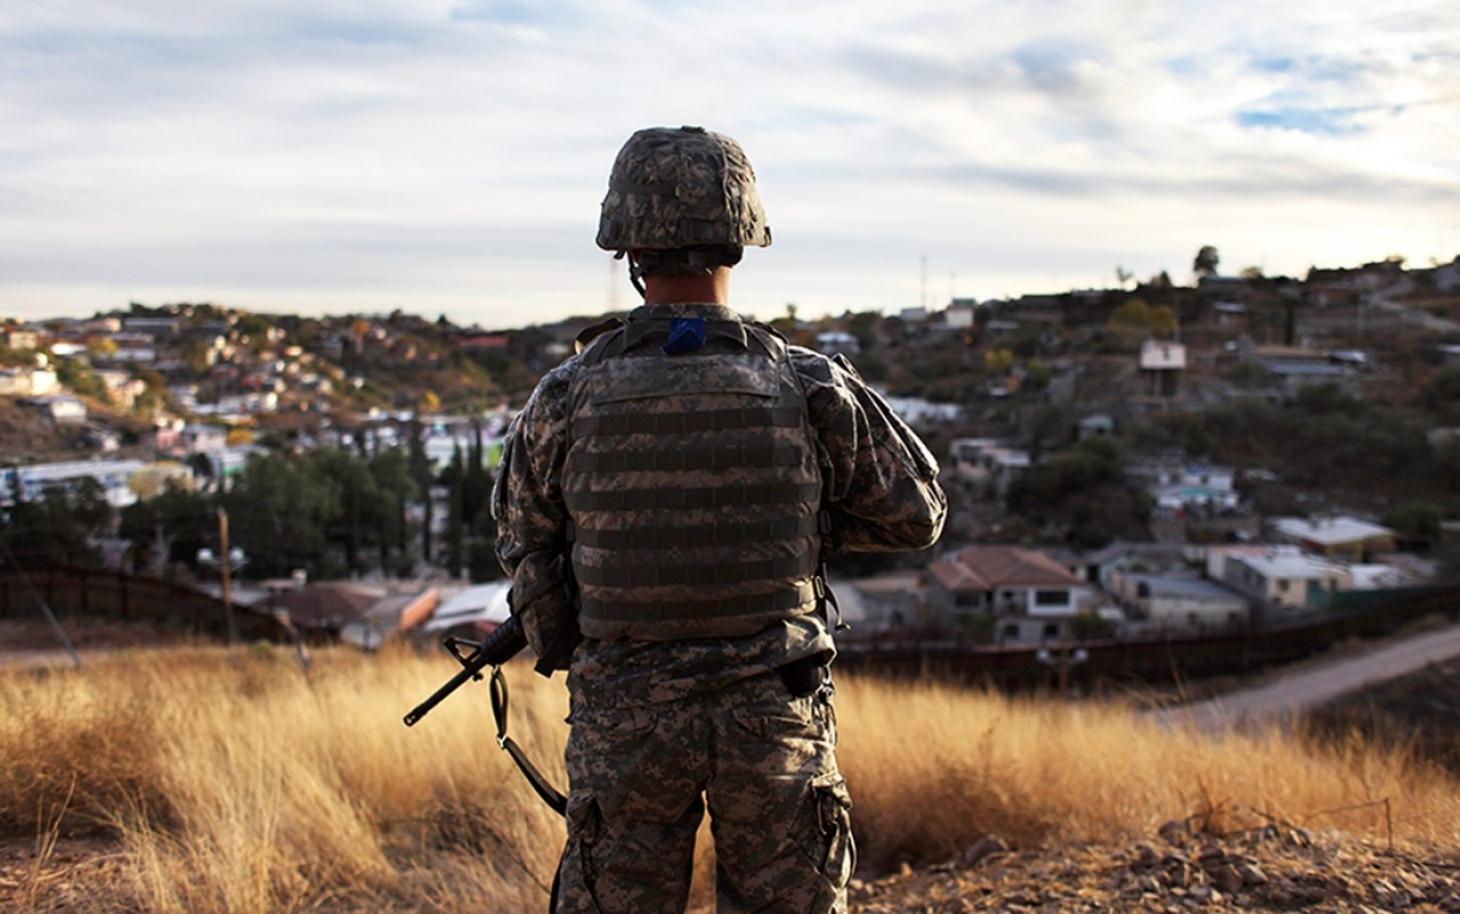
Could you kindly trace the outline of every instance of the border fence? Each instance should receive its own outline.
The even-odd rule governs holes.
[[[108,570],[78,567],[33,569],[24,573],[0,572],[0,619],[22,620],[41,619],[43,610],[36,600],[43,600],[60,619],[79,618],[148,624],[161,632],[225,639],[229,636],[224,602],[189,586],[151,577],[130,575]],[[245,641],[258,639],[283,640],[277,622],[270,617],[234,609],[240,637]]]
[[[1140,640],[1108,640],[1010,646],[980,645],[964,641],[903,639],[893,634],[841,640],[837,668],[857,673],[898,678],[928,677],[971,683],[984,683],[1011,690],[1054,686],[1063,675],[1076,687],[1090,688],[1100,683],[1171,684],[1193,679],[1254,672],[1273,665],[1303,659],[1351,639],[1371,639],[1391,634],[1422,619],[1439,616],[1460,620],[1460,583],[1356,594],[1352,600],[1335,600],[1328,610],[1300,620],[1220,634]],[[1069,659],[1076,650],[1082,652],[1077,664]]]

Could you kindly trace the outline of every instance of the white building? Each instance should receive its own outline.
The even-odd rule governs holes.
[[[938,403],[919,398],[887,397],[883,397],[897,416],[909,424],[919,424],[931,421],[952,421],[958,419],[963,413],[964,409],[961,405],[952,403]]]
[[[1008,486],[1033,463],[1027,451],[1011,447],[996,439],[958,439],[951,443],[953,469],[961,477],[975,483],[987,482],[1000,495],[1007,491]]]
[[[47,487],[68,485],[86,477],[95,478],[104,488],[108,502],[114,507],[123,508],[139,500],[130,483],[132,475],[144,469],[148,465],[142,460],[100,460],[53,463],[0,469],[0,504],[7,505],[13,504],[17,483],[24,501],[39,500]]]
[[[1242,596],[1211,581],[1189,576],[1150,574],[1113,569],[1106,578],[1106,588],[1126,611],[1135,629],[1153,629],[1159,631],[1211,628],[1225,628],[1246,623],[1250,615],[1249,603]]]
[[[1304,609],[1318,602],[1318,598],[1352,588],[1352,576],[1346,567],[1300,553],[1237,557],[1227,563],[1225,582],[1240,591],[1273,606],[1289,610]]]
[[[1296,544],[1307,551],[1333,559],[1344,559],[1350,561],[1361,561],[1371,553],[1394,551],[1396,533],[1393,529],[1348,516],[1335,516],[1313,520],[1291,517],[1273,519],[1270,524],[1276,536],[1283,541]]]
[[[42,368],[25,368],[21,369],[0,369],[0,395],[23,397],[45,396],[55,391],[59,386],[58,377],[53,370]]]

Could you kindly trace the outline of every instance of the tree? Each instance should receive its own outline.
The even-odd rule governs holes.
[[[151,564],[159,570],[171,563],[194,563],[199,549],[216,545],[217,535],[216,513],[210,497],[169,482],[162,493],[155,497],[133,503],[121,511],[119,535],[130,542],[134,572]],[[165,548],[166,555],[153,554],[158,547]]]
[[[78,395],[93,398],[102,402],[110,402],[110,395],[105,385],[96,375],[90,363],[82,359],[72,358],[61,360],[57,366],[57,378],[62,385]]]
[[[1216,276],[1219,263],[1219,256],[1216,246],[1206,245],[1200,248],[1193,261],[1193,272],[1200,277]]]
[[[345,448],[324,448],[305,455],[303,468],[311,474],[331,479],[336,483],[334,503],[326,507],[325,532],[330,543],[343,549],[345,567],[353,574],[367,570],[362,552],[369,544],[376,520],[382,512],[381,497],[376,481],[363,457]]]
[[[113,515],[103,485],[93,477],[86,476],[68,483],[46,486],[40,498],[33,501],[16,500],[0,528],[0,535],[21,567],[63,567],[69,565],[94,565],[98,559],[98,553],[92,542],[106,531]]]
[[[992,376],[999,377],[1008,374],[1015,361],[1014,353],[1007,348],[990,349],[984,353],[984,363],[986,372]]]
[[[335,570],[330,564],[327,528],[336,515],[340,503],[339,482],[310,460],[289,458],[278,453],[251,457],[241,473],[231,480],[229,491],[219,498],[229,515],[233,543],[249,554],[251,569],[260,576],[288,576],[295,568],[304,568],[316,577]]]
[[[1140,298],[1134,297],[1127,300],[1113,312],[1109,323],[1110,329],[1128,345],[1132,345],[1149,336],[1168,338],[1174,335],[1176,324],[1174,312],[1169,306],[1163,305],[1152,307]]]
[[[377,488],[374,522],[377,528],[377,543],[382,569],[406,573],[415,562],[406,512],[406,504],[419,498],[419,490],[412,474],[410,453],[405,448],[392,448],[370,458],[369,467]]]
[[[1448,366],[1435,373],[1420,395],[1421,404],[1428,410],[1439,415],[1445,421],[1449,421],[1460,414],[1460,366]]]
[[[1112,328],[1137,330],[1144,331],[1147,325],[1149,317],[1149,306],[1142,298],[1132,297],[1123,302],[1112,314],[1110,321]]]
[[[1006,495],[1006,506],[1013,513],[1032,521],[1061,528],[1067,542],[1085,548],[1102,546],[1117,538],[1143,538],[1152,506],[1150,497],[1127,484],[1123,470],[1124,453],[1120,444],[1107,436],[1084,439],[1074,450],[1053,457],[1028,469],[1011,484]]]

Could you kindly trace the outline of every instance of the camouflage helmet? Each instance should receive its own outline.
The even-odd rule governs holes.
[[[621,252],[629,250],[654,251],[706,246],[719,247],[770,246],[771,234],[757,193],[754,172],[742,148],[732,138],[695,126],[646,128],[633,134],[619,152],[610,175],[608,191],[603,201],[596,243],[603,249]]]

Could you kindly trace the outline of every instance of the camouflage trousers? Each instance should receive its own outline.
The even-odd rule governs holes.
[[[597,709],[574,703],[566,760],[570,784],[567,846],[559,867],[559,914],[682,914],[688,901],[696,831],[708,807],[716,857],[717,914],[827,914],[846,911],[846,887],[854,865],[849,796],[834,759],[835,723],[830,682],[809,696],[794,698],[776,673],[770,673],[684,699],[625,709]]]

